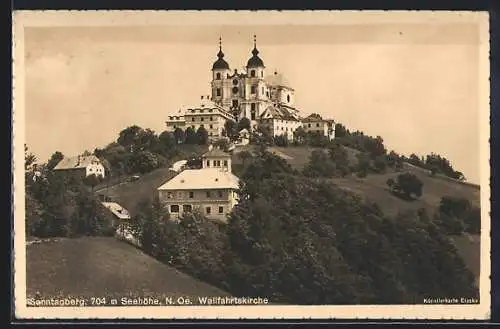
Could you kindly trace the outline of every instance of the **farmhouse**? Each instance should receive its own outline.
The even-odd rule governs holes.
[[[185,170],[158,188],[159,198],[160,202],[166,207],[172,219],[178,218],[185,213],[190,213],[194,211],[198,211],[206,217],[212,219],[223,221],[227,221],[227,216],[237,203],[237,191],[239,187],[239,180],[231,171],[231,160],[230,155],[216,148],[214,148],[202,156],[202,169],[189,169]]]
[[[78,155],[80,156],[64,158],[54,167],[55,171],[74,174],[83,177],[89,176],[93,174],[99,177],[105,178],[105,169],[103,165],[99,159],[95,155],[86,156]]]
[[[295,91],[289,84],[284,75],[275,71],[271,74],[267,74],[264,62],[260,57],[254,35],[254,46],[243,72],[232,71],[228,63],[224,58],[221,40],[219,42],[219,51],[217,55],[217,60],[212,64],[211,96],[202,96],[202,104],[194,108],[187,108],[174,115],[170,115],[166,122],[167,130],[172,131],[178,128],[184,129],[190,126],[197,130],[201,125],[207,129],[211,140],[218,139],[222,134],[225,122],[229,120],[237,122],[244,118],[249,118],[251,129],[255,129],[261,124],[267,125],[274,136],[284,135],[289,139],[293,139],[293,133],[298,127],[309,124],[302,121],[298,110],[295,105]],[[316,129],[325,136],[329,137],[333,136],[329,127],[330,120],[322,120],[317,124],[325,125],[325,129]]]
[[[330,140],[335,137],[335,124],[333,120],[329,120],[323,119],[320,115],[313,113],[302,120],[302,126],[305,132],[319,133],[321,135],[329,137]]]

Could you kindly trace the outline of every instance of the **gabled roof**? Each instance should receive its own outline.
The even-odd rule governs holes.
[[[54,171],[55,170],[80,169],[85,168],[93,162],[97,162],[101,163],[99,159],[95,156],[93,155],[89,155],[91,156],[79,156],[64,158],[54,167]]]
[[[219,168],[205,168],[203,169],[191,169],[185,170],[158,188],[158,190],[189,190],[212,189],[239,189],[239,180],[237,176],[228,171],[224,171]]]
[[[298,121],[300,120],[298,116],[293,112],[297,111],[295,109],[291,107],[278,104],[279,105],[275,105],[267,107],[265,111],[261,114],[261,118],[264,119],[269,118],[286,120],[291,121]]]
[[[102,205],[109,210],[117,217],[120,219],[129,219],[131,218],[129,213],[127,210],[117,203],[113,202],[101,202]]]
[[[269,84],[267,85],[278,87],[283,87],[294,90],[290,86],[290,84],[283,74],[275,72],[274,74],[266,76],[265,81]]]
[[[202,155],[203,158],[212,157],[228,157],[229,159],[230,155],[229,154],[215,147],[210,150]]]

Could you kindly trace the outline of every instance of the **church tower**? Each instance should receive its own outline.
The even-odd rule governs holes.
[[[219,37],[219,51],[217,55],[218,59],[214,63],[212,67],[212,81],[211,85],[212,89],[212,100],[217,104],[222,106],[223,100],[229,93],[227,81],[230,71],[229,65],[224,59],[224,54],[222,51],[222,41]]]
[[[259,116],[265,109],[268,104],[268,89],[264,79],[265,73],[265,66],[263,61],[259,56],[259,51],[256,44],[256,37],[254,34],[254,47],[252,51],[252,56],[248,61],[246,66],[247,76],[245,89],[247,97],[246,98],[245,107],[242,112],[242,116],[246,117],[251,120],[253,126],[259,118]]]

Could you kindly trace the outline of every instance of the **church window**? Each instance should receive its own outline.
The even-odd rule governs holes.
[[[209,136],[212,136],[212,132],[211,133],[210,131]]]
[[[195,117],[192,117],[192,121],[194,122],[195,121]]]
[[[200,117],[202,118],[199,120],[203,122],[204,121],[204,117]]]
[[[256,104],[255,103],[251,103],[251,110],[254,111],[255,111],[256,107]]]
[[[238,85],[238,80],[236,79],[233,80],[233,85],[236,85],[234,86]]]
[[[251,77],[255,77],[255,70],[251,70]]]
[[[290,95],[287,95],[287,101],[289,104],[290,100]]]
[[[216,74],[216,79],[219,80],[221,79],[221,74],[219,73]]]
[[[213,121],[213,117],[211,115],[210,117],[210,121]]]
[[[221,96],[221,92],[220,88],[217,88],[216,90],[216,94],[217,96]]]
[[[209,128],[212,129],[213,127],[213,125],[209,125]]]
[[[251,94],[256,94],[256,86],[251,86]]]
[[[232,105],[233,107],[237,107],[238,105],[238,100],[232,100]]]
[[[269,97],[269,91],[266,91],[266,96]]]
[[[319,127],[321,125],[318,123],[316,123],[316,127]]]
[[[251,120],[256,120],[256,114],[254,109],[252,112],[251,110]]]
[[[237,94],[239,92],[239,88],[237,87],[233,87],[232,90],[233,94]]]
[[[264,94],[264,87],[262,87],[262,94]]]
[[[309,122],[308,127],[309,128],[311,128],[311,124]]]
[[[261,71],[261,77],[263,77],[263,71]]]

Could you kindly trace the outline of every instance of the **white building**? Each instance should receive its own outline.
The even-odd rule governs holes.
[[[284,76],[276,71],[271,74],[267,74],[264,62],[259,56],[260,52],[257,48],[256,40],[254,35],[254,46],[243,72],[238,72],[237,68],[231,71],[230,66],[224,58],[221,41],[216,61],[212,64],[211,96],[204,99],[213,103],[210,108],[218,107],[225,115],[219,126],[223,125],[222,121],[231,120],[238,121],[244,118],[248,118],[253,129],[263,122],[273,127],[273,136],[286,135],[293,140],[293,131],[301,125],[299,111],[295,106],[295,91],[286,80]],[[177,127],[183,128],[192,125],[198,128],[200,123],[194,118],[186,116],[193,113],[198,109],[186,109],[175,115],[170,115],[166,128],[172,131]],[[212,137],[217,137],[221,129],[212,132]],[[206,125],[205,120],[202,124]]]
[[[327,136],[330,140],[334,139],[335,135],[335,122],[332,120],[323,119],[320,115],[316,114],[311,114],[302,120],[302,126],[305,132],[309,132],[318,133],[324,136]]]
[[[178,218],[185,213],[189,213],[197,210],[207,218],[227,221],[228,214],[237,203],[237,191],[239,188],[239,179],[231,171],[231,159],[230,155],[216,148],[214,148],[202,156],[203,164],[201,169],[189,169],[185,170],[158,188],[160,202],[166,207],[172,219]]]
[[[54,167],[54,171],[65,172],[75,174],[80,176],[85,177],[89,176],[93,174],[99,177],[105,178],[105,169],[103,165],[99,159],[95,155],[86,156],[78,155],[80,156],[64,158]]]

